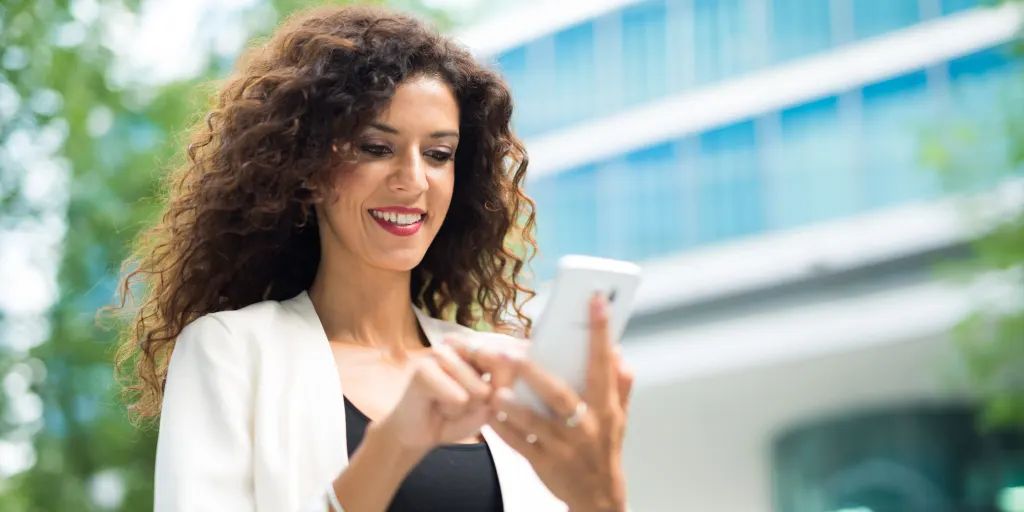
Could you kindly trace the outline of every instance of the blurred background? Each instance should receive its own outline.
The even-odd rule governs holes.
[[[812,512],[1023,512],[1024,504],[1024,80],[1018,33],[1024,18],[1019,3],[960,0],[399,0],[382,3],[429,18],[506,76],[516,97],[516,127],[532,155],[528,191],[537,201],[541,256],[533,263],[542,291],[560,254],[581,253],[633,260],[644,265],[646,280],[624,340],[624,354],[638,374],[625,458],[635,511]],[[150,511],[155,432],[138,432],[128,424],[114,388],[111,364],[114,333],[95,327],[94,311],[112,300],[119,265],[135,232],[154,216],[160,176],[183,156],[183,128],[201,112],[206,97],[250,39],[267,34],[288,13],[317,3],[304,0],[1,0],[0,13],[0,511]]]

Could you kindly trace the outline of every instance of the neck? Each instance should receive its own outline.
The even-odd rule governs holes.
[[[412,308],[410,286],[411,272],[388,271],[347,262],[339,263],[336,258],[323,257],[309,292],[310,297],[328,340],[381,348],[398,355],[410,349],[423,347],[418,322]]]

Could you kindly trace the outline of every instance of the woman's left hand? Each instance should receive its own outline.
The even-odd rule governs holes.
[[[489,422],[494,431],[530,462],[537,474],[553,494],[567,504],[572,512],[621,512],[626,510],[626,489],[621,459],[629,396],[633,379],[632,374],[625,369],[609,335],[606,300],[599,296],[592,300],[590,306],[590,346],[586,390],[581,398],[565,383],[526,359],[517,362],[516,374],[543,398],[556,415],[550,418],[538,414],[528,407],[512,403],[510,389],[500,389],[494,396],[495,420]]]

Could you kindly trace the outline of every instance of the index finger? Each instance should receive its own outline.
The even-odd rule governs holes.
[[[618,402],[617,366],[614,354],[614,349],[608,326],[608,312],[607,299],[602,295],[596,293],[590,302],[590,336],[586,392],[585,399],[588,403],[596,407],[605,407]]]
[[[521,354],[515,351],[507,350],[501,347],[494,347],[486,344],[482,344],[477,340],[472,340],[457,338],[447,338],[446,342],[459,356],[481,373],[490,373],[490,384],[495,389],[511,385],[515,375],[515,366],[517,359],[521,359]]]

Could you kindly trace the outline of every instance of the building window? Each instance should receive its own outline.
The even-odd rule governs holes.
[[[699,240],[706,243],[719,241],[762,231],[764,219],[763,198],[763,187],[757,152],[754,122],[747,121],[701,134],[699,138],[700,155],[697,178],[700,226]]]
[[[938,193],[938,178],[934,172],[921,168],[917,145],[926,129],[935,118],[936,109],[935,98],[930,94],[927,72],[918,71],[862,88],[863,116],[861,135],[863,156],[865,203],[866,208],[878,208],[933,197]]]
[[[593,115],[596,88],[594,22],[587,22],[558,33],[554,37],[554,88],[556,100],[551,106],[555,109],[553,113],[553,126],[545,128],[561,128],[581,121]]]
[[[757,37],[759,33],[752,24],[748,2],[737,0],[694,0],[693,11],[695,78],[697,84],[710,83],[742,74],[756,67],[759,57]]]
[[[942,8],[943,14],[949,14],[969,9],[978,6],[980,0],[942,0]]]
[[[772,25],[771,30],[774,54],[773,59],[778,62],[805,56],[832,47],[833,39],[829,6],[830,2],[822,0],[771,0]]]
[[[957,406],[921,406],[878,411],[797,427],[778,438],[773,447],[772,460],[775,510],[781,512],[989,512],[1022,510],[1003,506],[1024,492],[1024,433],[982,434],[976,427],[976,420],[972,410]]]
[[[857,38],[866,38],[894,31],[911,26],[921,20],[919,9],[919,0],[853,0],[854,28]]]
[[[624,71],[621,75],[627,105],[636,105],[666,95],[668,88],[668,67],[674,63],[668,63],[668,55],[666,8],[665,2],[645,2],[627,9],[622,14],[622,60]]]

